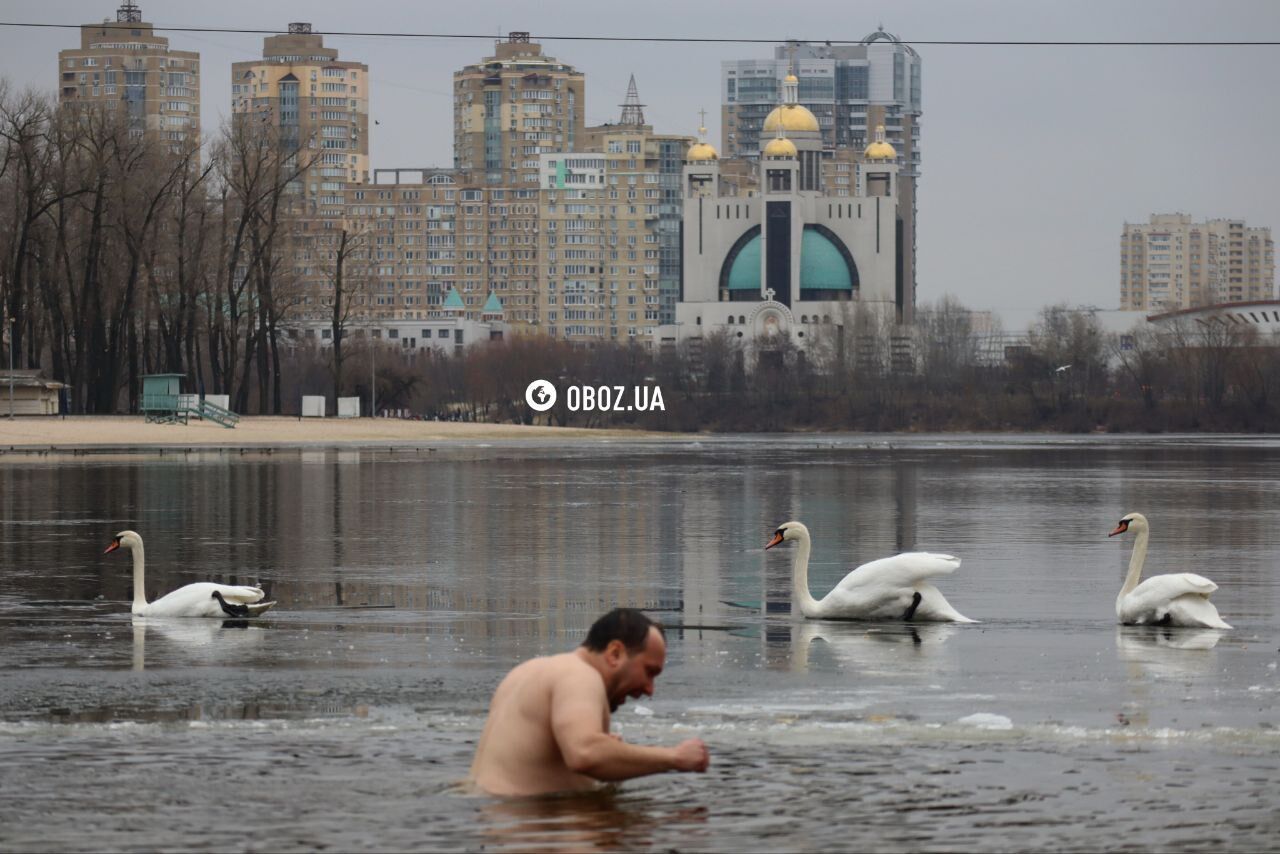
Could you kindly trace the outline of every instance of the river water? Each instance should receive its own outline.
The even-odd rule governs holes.
[[[350,450],[0,457],[0,850],[404,850],[780,850],[1275,849],[1280,842],[1275,792],[1280,779],[1280,443],[1271,439],[827,436],[723,438],[694,442],[478,445]],[[669,656],[655,696],[620,708],[614,728],[630,741],[667,744],[695,734],[709,742],[713,764],[708,774],[656,776],[588,797],[501,802],[458,793],[492,688],[515,661],[576,646],[597,614],[616,604],[648,608],[668,626]],[[854,564],[910,548],[959,554],[964,565],[938,587],[976,626],[808,622],[790,613],[790,548],[760,549],[781,521],[804,520],[815,538],[809,581],[819,597]],[[1221,585],[1213,597],[1232,632],[1116,627],[1113,607],[1132,543],[1106,537],[1122,514],[1136,509],[1153,525],[1148,572],[1200,571]],[[146,538],[150,595],[196,580],[262,584],[280,605],[262,622],[131,620],[129,557],[100,552],[125,527]]]

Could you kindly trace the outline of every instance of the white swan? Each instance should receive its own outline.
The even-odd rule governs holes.
[[[136,532],[125,530],[116,535],[103,554],[122,548],[132,551],[134,592],[132,607],[132,614],[147,617],[187,617],[242,618],[260,615],[274,606],[275,602],[263,602],[264,592],[257,587],[225,585],[205,582],[193,583],[180,588],[151,603],[146,602],[144,582],[145,566],[143,540]]]
[[[1116,610],[1120,623],[1130,625],[1164,625],[1199,628],[1229,629],[1233,628],[1221,619],[1216,608],[1209,600],[1209,596],[1218,586],[1206,577],[1191,573],[1166,574],[1154,576],[1139,584],[1148,547],[1150,525],[1141,513],[1128,513],[1108,536],[1114,536],[1133,530],[1137,535],[1126,578],[1116,601]]]
[[[876,560],[855,568],[820,601],[814,599],[809,590],[807,574],[811,543],[807,526],[792,520],[780,526],[764,549],[770,549],[786,541],[798,541],[798,546],[793,565],[793,597],[805,617],[816,619],[850,619],[873,620],[898,619],[940,622],[977,622],[959,614],[927,579],[952,573],[961,563],[960,559],[950,555],[910,552]]]

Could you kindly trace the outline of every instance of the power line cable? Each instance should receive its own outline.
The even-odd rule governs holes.
[[[899,39],[893,43],[911,46],[1051,47],[1280,47],[1280,40],[984,40],[962,39]],[[611,42],[717,44],[778,44],[784,41],[795,41],[812,45],[831,46],[864,44],[864,39],[793,39],[729,37],[625,36],[603,35],[537,35],[541,41],[588,41]],[[495,40],[494,34],[453,33],[331,31],[311,31],[311,35],[342,37],[356,37],[461,40]],[[169,32],[247,34],[254,35],[283,35],[275,29],[170,26],[152,25],[154,30]],[[84,26],[123,30],[136,28],[129,23],[70,24],[0,21],[0,27],[79,29]]]

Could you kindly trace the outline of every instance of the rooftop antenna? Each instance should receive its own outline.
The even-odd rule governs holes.
[[[637,86],[633,72],[630,77],[630,81],[624,102],[621,106],[622,110],[620,121],[621,125],[643,126],[645,122],[643,111],[644,105],[639,102]]]

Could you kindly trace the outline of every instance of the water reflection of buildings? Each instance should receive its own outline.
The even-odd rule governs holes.
[[[515,464],[478,453],[474,459],[364,453],[356,466],[320,453],[300,466],[300,507],[285,519],[284,540],[299,543],[293,573],[272,594],[304,606],[380,603],[407,609],[454,612],[449,630],[472,638],[553,636],[583,630],[597,614],[615,605],[666,609],[678,607],[680,593],[673,560],[659,547],[661,532],[670,529],[672,512],[663,510],[661,496],[634,483],[609,460],[586,460],[568,467],[562,459],[525,459]]]

